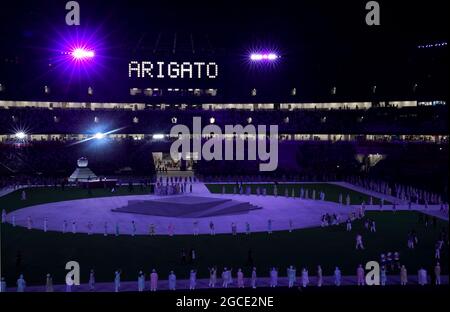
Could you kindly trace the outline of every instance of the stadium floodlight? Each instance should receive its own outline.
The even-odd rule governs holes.
[[[164,134],[153,134],[152,138],[155,140],[160,140],[164,139]]]
[[[250,59],[253,61],[257,61],[262,60],[262,55],[260,54],[251,54]]]
[[[76,60],[81,60],[90,59],[94,57],[95,56],[95,52],[91,50],[88,50],[84,48],[75,48],[71,53],[72,57]]]
[[[252,53],[250,56],[250,60],[255,61],[273,61],[277,60],[280,56],[275,53]]]
[[[26,133],[22,131],[20,131],[16,133],[15,136],[16,138],[20,140],[24,140],[26,137]]]
[[[105,136],[105,134],[99,132],[98,134],[97,132],[94,136],[94,138],[100,140],[104,138]]]

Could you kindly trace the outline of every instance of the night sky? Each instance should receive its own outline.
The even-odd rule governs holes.
[[[81,8],[81,26],[71,27],[65,25],[65,1],[25,1],[17,0],[2,6],[0,13],[0,79],[10,81],[19,92],[61,79],[61,72],[50,78],[46,68],[63,41],[75,34],[95,39],[101,46],[101,51],[105,59],[94,80],[116,77],[118,84],[125,72],[115,70],[122,67],[132,58],[164,57],[186,59],[200,57],[222,60],[226,68],[225,83],[228,90],[246,93],[256,79],[255,85],[265,89],[274,89],[266,95],[273,96],[298,86],[305,99],[328,93],[332,86],[338,86],[340,95],[365,97],[372,85],[376,85],[380,93],[396,98],[411,96],[411,86],[418,82],[420,87],[416,94],[447,96],[448,72],[447,48],[431,52],[418,50],[417,45],[447,41],[448,18],[445,1],[379,1],[381,9],[381,26],[366,26],[365,21],[365,1],[129,1],[79,1]],[[282,54],[283,62],[274,70],[250,71],[243,60],[250,51],[261,47],[273,48]],[[191,52],[190,39],[192,34],[197,49],[194,57]],[[176,54],[171,53],[175,33],[178,41]],[[239,84],[233,85],[236,75],[241,79]]]

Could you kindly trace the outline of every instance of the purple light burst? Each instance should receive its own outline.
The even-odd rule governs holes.
[[[94,51],[83,48],[75,48],[71,53],[72,57],[77,60],[85,60],[93,58],[95,56],[95,52]]]
[[[280,56],[275,53],[252,53],[250,56],[250,60],[253,61],[274,61],[280,58]]]

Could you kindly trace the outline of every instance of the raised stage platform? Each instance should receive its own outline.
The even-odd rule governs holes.
[[[239,201],[227,198],[218,198],[194,196],[187,196],[181,195],[166,198],[150,200],[129,200],[126,206],[114,209],[112,211],[117,212],[138,214],[158,216],[185,218],[198,218],[224,215],[245,214],[252,210],[261,209],[263,208],[252,204],[248,202]]]

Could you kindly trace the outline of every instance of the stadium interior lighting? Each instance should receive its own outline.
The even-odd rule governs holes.
[[[273,53],[253,53],[250,55],[250,59],[253,61],[273,61],[278,59],[279,57],[277,54]]]
[[[26,133],[22,131],[20,131],[16,133],[15,136],[16,138],[22,140],[26,138]]]
[[[99,132],[98,134],[97,132],[94,136],[94,138],[100,140],[104,138],[105,136],[105,134]]]
[[[160,140],[164,139],[164,134],[153,134],[152,138],[155,140]]]
[[[82,48],[75,48],[77,49],[73,50],[71,54],[74,59],[79,60],[89,59],[94,57],[96,52]]]

